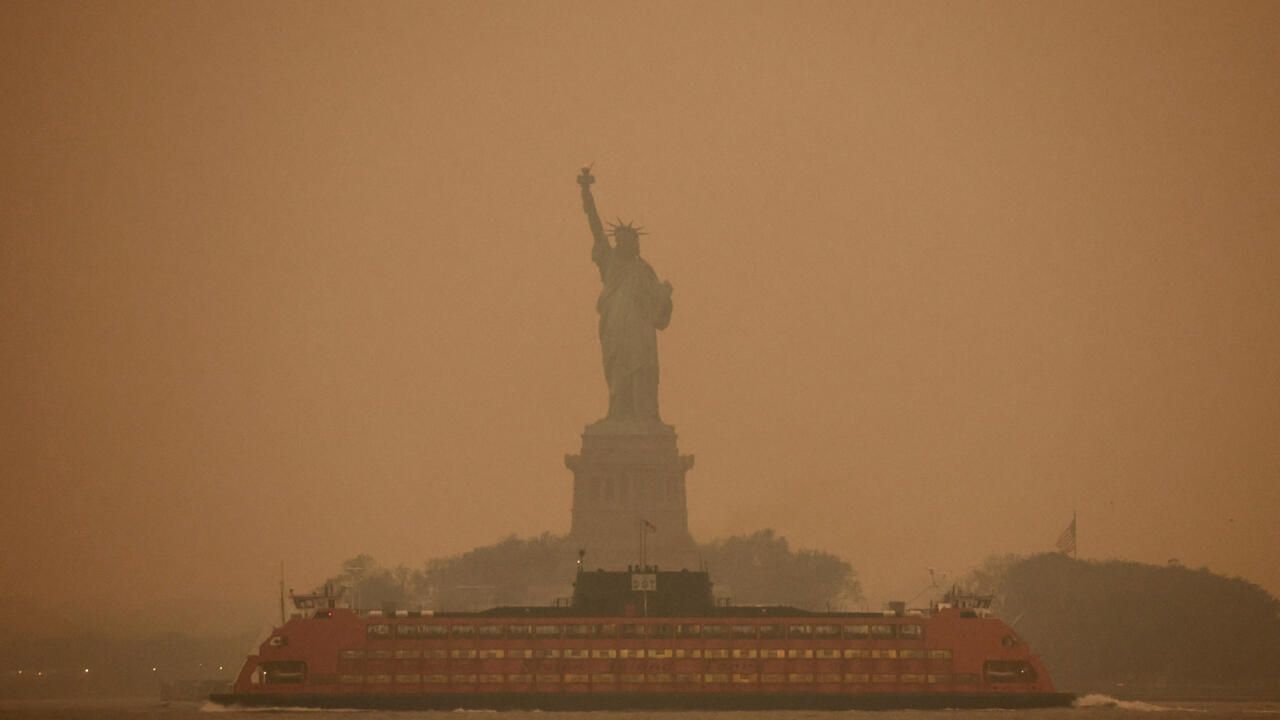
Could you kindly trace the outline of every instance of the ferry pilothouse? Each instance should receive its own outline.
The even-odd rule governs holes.
[[[781,606],[735,606],[716,603],[708,573],[636,566],[625,571],[578,571],[571,602],[555,606],[501,607],[475,612],[359,611],[343,607],[332,593],[294,597],[296,612],[248,657],[230,693],[212,695],[214,702],[239,705],[378,708],[591,709],[794,709],[1036,707],[1068,705],[1074,696],[1056,691],[1042,662],[1008,625],[990,614],[989,599],[966,597],[954,591],[927,610],[908,610],[898,602],[887,612],[816,612]]]

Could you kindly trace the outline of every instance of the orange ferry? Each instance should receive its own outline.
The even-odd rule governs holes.
[[[966,597],[954,592],[927,610],[909,611],[900,603],[883,613],[812,612],[790,607],[720,605],[713,598],[708,573],[636,567],[623,571],[579,571],[570,604],[550,607],[502,607],[476,612],[357,611],[341,607],[331,593],[294,598],[298,613],[271,634],[245,662],[231,692],[210,697],[227,705],[445,709],[463,708],[574,710],[605,709],[764,709],[1017,708],[1068,705],[1074,696],[1056,691],[1042,662],[1007,624],[991,616],[989,599]]]

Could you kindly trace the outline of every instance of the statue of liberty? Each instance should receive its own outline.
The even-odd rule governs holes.
[[[639,238],[643,230],[628,223],[611,224],[607,235],[597,211],[590,187],[595,180],[587,167],[578,176],[584,208],[593,237],[592,259],[599,268],[603,285],[597,304],[604,371],[609,391],[608,413],[604,419],[592,426],[600,431],[618,431],[668,429],[661,421],[658,406],[659,368],[656,333],[669,325],[672,309],[672,285],[668,282],[659,282],[655,270],[639,255]]]

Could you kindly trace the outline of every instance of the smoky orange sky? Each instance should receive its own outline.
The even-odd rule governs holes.
[[[958,576],[991,554],[1045,552],[1078,510],[1080,557],[1203,566],[1280,590],[1280,3],[875,3],[869,2],[7,3],[0,7],[0,310],[3,597],[39,599],[86,617],[201,623],[214,629],[273,615],[279,561],[294,588],[312,587],[357,552],[413,566],[507,536],[568,531],[572,476],[562,462],[607,403],[593,309],[599,283],[574,175],[594,161],[600,211],[644,224],[643,255],[675,287],[673,323],[660,336],[663,414],[698,463],[688,476],[691,531],[700,541],[771,526],[798,546],[834,552],[856,566],[871,604],[919,593],[933,568]]]

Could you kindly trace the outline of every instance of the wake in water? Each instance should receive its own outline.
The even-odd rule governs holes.
[[[1187,708],[1168,707],[1140,701],[1130,701],[1120,700],[1104,694],[1089,694],[1078,698],[1073,703],[1074,708],[1115,708],[1123,710],[1146,712],[1185,711],[1203,712],[1204,711]]]

